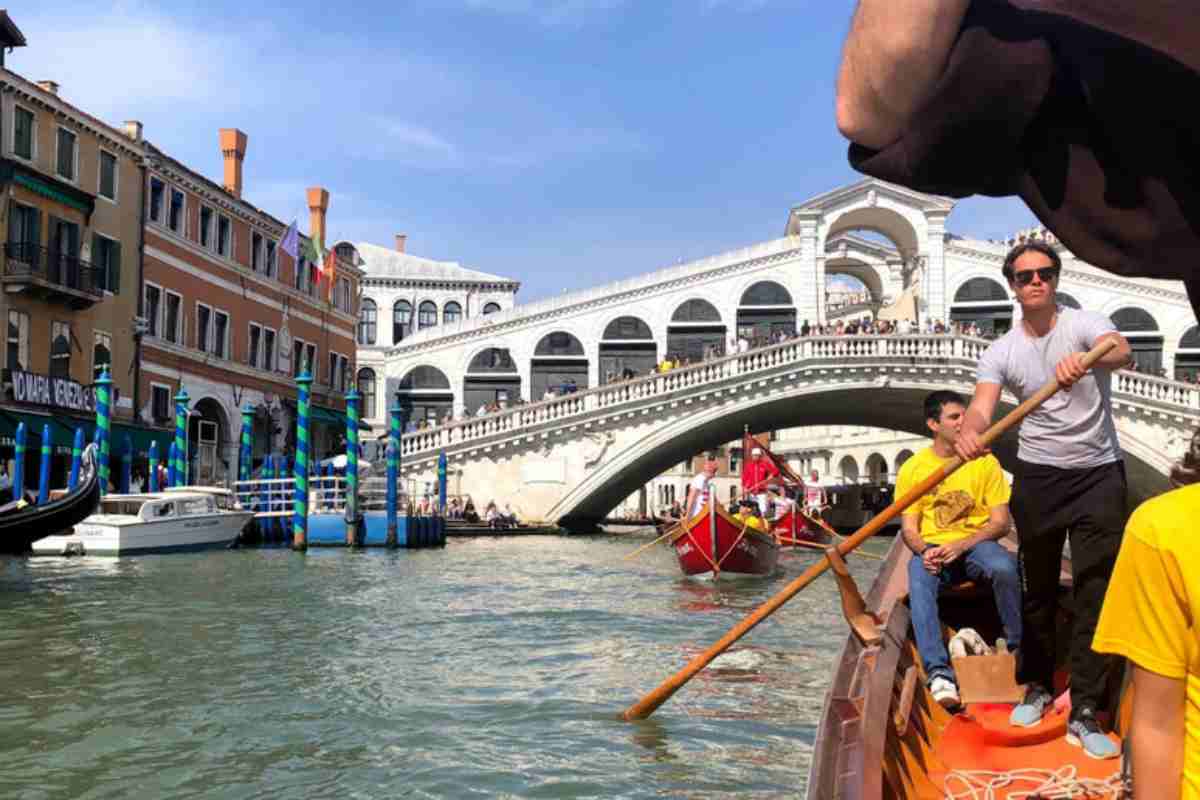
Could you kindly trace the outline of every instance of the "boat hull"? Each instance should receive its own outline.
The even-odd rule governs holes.
[[[774,522],[772,530],[781,546],[790,547],[802,546],[799,542],[806,543],[827,544],[833,539],[830,535],[793,510],[789,511]]]
[[[759,576],[771,574],[776,568],[780,548],[771,534],[744,527],[739,521],[725,513],[719,505],[712,512],[704,511],[683,525],[672,541],[681,570],[687,576],[710,575],[752,575]]]
[[[85,449],[81,462],[81,472],[75,489],[60,498],[41,505],[27,505],[19,509],[14,502],[0,508],[0,552],[11,553],[26,553],[37,542],[52,534],[70,530],[74,525],[94,513],[100,501],[100,487],[94,444]]]
[[[230,511],[181,519],[114,525],[85,521],[77,525],[72,534],[50,536],[33,543],[32,549],[35,555],[73,555],[124,556],[184,552],[227,548],[233,545],[244,527],[254,514],[247,511]]]

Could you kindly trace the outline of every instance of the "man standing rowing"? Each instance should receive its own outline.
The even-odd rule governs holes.
[[[687,511],[687,517],[684,522],[693,518],[704,510],[709,500],[709,495],[712,490],[712,481],[718,469],[717,461],[713,454],[709,452],[706,456],[701,472],[694,476],[690,484],[685,504]]]
[[[1072,707],[1067,739],[1096,759],[1118,756],[1118,747],[1100,731],[1095,714],[1104,704],[1106,679],[1114,660],[1093,653],[1091,643],[1126,521],[1126,479],[1111,408],[1111,372],[1130,363],[1130,346],[1104,315],[1058,306],[1055,296],[1062,264],[1056,251],[1040,242],[1026,242],[1010,250],[1002,270],[1022,310],[1022,321],[990,346],[979,361],[975,394],[954,448],[964,460],[984,455],[979,436],[991,423],[1003,387],[1024,402],[1053,376],[1063,388],[1021,422],[1011,506],[1020,541],[1019,564],[1023,587],[1022,630],[1016,681],[1028,685],[1024,700],[1012,711],[1012,725],[1036,726],[1051,704],[1055,661],[1057,595],[1064,541],[1070,536],[1075,618],[1071,630],[1070,661]],[[1118,342],[1088,373],[1081,367],[1082,354],[1107,337]]]

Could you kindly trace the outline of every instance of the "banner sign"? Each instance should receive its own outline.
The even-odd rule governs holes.
[[[94,390],[90,387],[84,387],[73,380],[14,370],[11,373],[14,400],[19,402],[94,413],[95,409]]]

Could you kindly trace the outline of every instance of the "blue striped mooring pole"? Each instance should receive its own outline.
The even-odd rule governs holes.
[[[68,489],[72,490],[77,486],[81,467],[81,460],[85,436],[83,428],[75,428],[72,450],[72,459],[68,482]]]
[[[190,398],[182,384],[180,390],[175,397],[175,443],[176,455],[175,478],[171,485],[176,486],[189,486],[189,461],[187,449],[187,436],[188,406]]]
[[[169,447],[168,453],[167,468],[167,488],[171,488],[177,485],[178,450],[175,442],[173,440]]]
[[[96,381],[95,388],[96,422],[99,441],[99,460],[98,473],[101,496],[105,495],[108,491],[110,472],[110,439],[111,409],[110,405],[112,380],[106,366]]]
[[[250,481],[252,469],[252,446],[251,441],[253,418],[255,410],[253,405],[246,403],[242,409],[241,432],[239,458],[239,481]]]
[[[310,443],[310,388],[313,380],[309,370],[309,365],[306,365],[296,380],[298,388],[296,443],[294,473],[293,530],[293,550],[307,551],[308,501]]]
[[[15,460],[13,474],[13,500],[20,500],[24,499],[25,477],[25,458],[27,433],[25,422],[19,422],[15,435]]]
[[[346,546],[353,547],[358,545],[358,497],[359,493],[358,480],[359,436],[359,404],[361,395],[353,387],[346,395],[346,465],[345,530]]]
[[[49,501],[49,492],[51,457],[50,426],[47,422],[43,427],[40,454],[39,486],[37,504],[42,505]]]
[[[127,494],[131,491],[132,477],[133,447],[129,434],[125,434],[122,444],[122,470],[120,482],[120,493]]]
[[[155,493],[160,490],[159,484],[158,465],[159,461],[158,446],[157,440],[152,440],[150,444],[148,455],[148,469],[147,482],[148,492]]]

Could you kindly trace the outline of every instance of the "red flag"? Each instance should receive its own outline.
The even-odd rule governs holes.
[[[753,438],[747,428],[744,433],[742,445],[743,455],[741,480],[743,491],[758,493],[764,491],[772,478],[780,477],[783,483],[799,487],[803,486],[803,481],[788,465],[784,460],[774,454],[767,445]],[[754,448],[761,449],[763,457],[755,461],[751,455]]]
[[[335,268],[336,264],[336,251],[332,249],[326,253],[323,265],[321,267],[323,276],[326,283],[325,290],[325,297],[327,302],[332,302],[332,290],[336,272]]]

